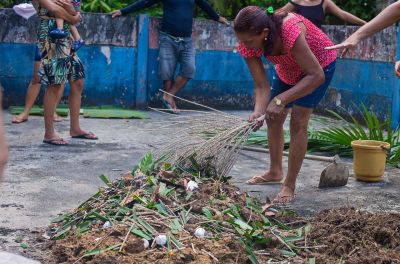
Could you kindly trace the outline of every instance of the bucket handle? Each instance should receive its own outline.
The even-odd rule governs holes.
[[[380,146],[381,148],[388,157],[390,154],[390,148],[388,148],[383,145]]]

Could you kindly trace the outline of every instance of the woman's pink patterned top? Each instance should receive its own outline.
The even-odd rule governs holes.
[[[293,14],[294,16],[286,21],[282,26],[282,37],[285,53],[284,55],[270,56],[266,56],[267,59],[276,65],[276,70],[279,77],[282,81],[290,85],[294,85],[299,82],[304,75],[303,71],[297,64],[290,51],[293,47],[295,42],[303,30],[298,23],[301,22],[306,26],[306,40],[311,50],[316,57],[323,69],[337,59],[337,50],[325,50],[325,47],[332,46],[333,44],[329,38],[316,26],[311,22],[305,18],[297,14]],[[244,58],[257,57],[261,57],[263,54],[263,50],[246,47],[243,43],[238,44],[238,51]]]

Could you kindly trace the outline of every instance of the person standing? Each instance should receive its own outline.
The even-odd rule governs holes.
[[[158,72],[159,76],[163,81],[163,90],[173,95],[164,94],[161,100],[165,108],[177,114],[178,110],[173,97],[178,91],[182,89],[189,80],[194,78],[195,72],[195,52],[192,40],[192,29],[195,5],[197,5],[202,9],[214,20],[224,24],[228,24],[227,20],[215,12],[206,0],[187,0],[183,1],[169,0],[141,0],[121,10],[112,11],[113,18],[141,10],[162,2],[163,6],[163,15],[160,33],[159,67]],[[180,71],[175,79],[174,77],[175,70],[178,63],[180,64]]]
[[[336,16],[342,20],[356,25],[363,25],[367,22],[355,16],[350,13],[343,10],[339,7],[331,0],[290,0],[282,9],[288,12],[295,12],[300,15],[306,18],[316,25],[317,27],[321,28],[326,16],[328,13],[332,14]]]
[[[54,2],[51,0],[34,0],[32,4],[37,5],[39,19],[38,32],[38,40],[42,62],[41,69],[39,73],[42,83],[48,85],[44,97],[44,109],[45,133],[43,143],[54,145],[67,145],[69,143],[58,135],[54,129],[53,118],[58,100],[60,90],[65,82],[69,80],[70,88],[69,100],[70,116],[70,134],[72,138],[76,138],[94,140],[99,139],[93,133],[85,131],[80,127],[79,118],[81,102],[81,95],[83,88],[83,80],[85,77],[85,73],[83,65],[72,46],[72,41],[70,37],[70,24],[76,24],[80,19],[80,14],[74,8],[69,0],[57,0]],[[55,16],[63,19],[68,23],[64,23],[64,30],[68,37],[61,39],[55,39],[50,36],[50,31],[56,27],[56,23]]]
[[[25,103],[23,112],[18,115],[12,117],[12,124],[20,124],[24,122],[28,121],[29,116],[32,108],[39,94],[41,85],[40,84],[40,79],[38,73],[41,63],[41,57],[38,45],[36,47],[35,52],[34,63],[34,67],[32,77],[27,89],[25,97]],[[56,113],[54,113],[53,122],[60,122],[64,119]],[[62,98],[63,87],[61,87],[58,102]]]
[[[244,57],[254,81],[254,92],[255,102],[254,111],[249,118],[250,122],[265,114],[268,128],[268,139],[270,151],[270,169],[252,178],[246,183],[251,184],[260,184],[284,181],[281,189],[274,199],[272,203],[288,203],[294,199],[296,182],[307,149],[308,131],[308,125],[312,112],[322,99],[334,75],[337,52],[325,50],[333,44],[326,35],[310,21],[299,15],[282,10],[275,12],[270,8],[266,10],[255,6],[249,6],[239,12],[234,21],[234,29],[239,42],[238,51]],[[291,107],[290,130],[290,149],[287,174],[284,180],[282,160],[284,144],[283,125]],[[261,57],[264,57],[276,65],[276,75],[271,86],[267,78]],[[259,122],[260,127],[263,122]]]

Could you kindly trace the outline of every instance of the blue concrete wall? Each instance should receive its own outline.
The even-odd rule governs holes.
[[[78,52],[86,67],[87,75],[83,103],[89,105],[111,104],[133,107],[159,106],[159,91],[162,87],[162,82],[158,77],[158,30],[160,20],[144,16],[136,17],[124,17],[112,20],[109,15],[95,14],[85,14],[84,19],[79,28],[81,34],[88,44]],[[366,40],[348,54],[345,59],[339,59],[335,76],[326,96],[317,110],[322,112],[327,109],[354,113],[354,104],[362,102],[375,111],[381,119],[387,118],[388,108],[391,107],[395,126],[400,120],[400,80],[393,75],[394,62],[400,58],[400,53],[397,48],[400,38],[396,27],[390,27]],[[235,50],[237,43],[232,28],[207,20],[196,20],[193,29],[193,37],[196,50],[196,75],[178,95],[214,107],[229,109],[251,109],[253,104],[253,84],[245,62]],[[0,9],[0,16],[5,22],[0,29],[0,81],[5,89],[5,104],[23,104],[25,90],[30,78],[35,38],[33,34],[35,19],[26,21],[14,14],[12,10]],[[334,43],[338,43],[357,29],[356,27],[340,26],[325,26],[324,30]],[[273,66],[265,62],[266,71],[271,78],[274,71]]]

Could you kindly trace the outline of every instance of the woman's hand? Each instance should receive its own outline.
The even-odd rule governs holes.
[[[285,113],[285,107],[282,103],[282,105],[277,105],[276,101],[275,103],[275,97],[273,100],[272,99],[268,105],[266,112],[266,119],[271,120],[275,119],[276,118]]]
[[[56,2],[55,3],[66,10],[68,13],[74,16],[78,13],[75,10],[75,9],[72,4],[71,1],[65,0],[56,0]]]
[[[253,123],[251,122],[256,122],[255,127],[254,126],[253,131],[256,131],[263,126],[265,119],[265,117],[263,113],[254,111],[248,118],[248,122]]]

